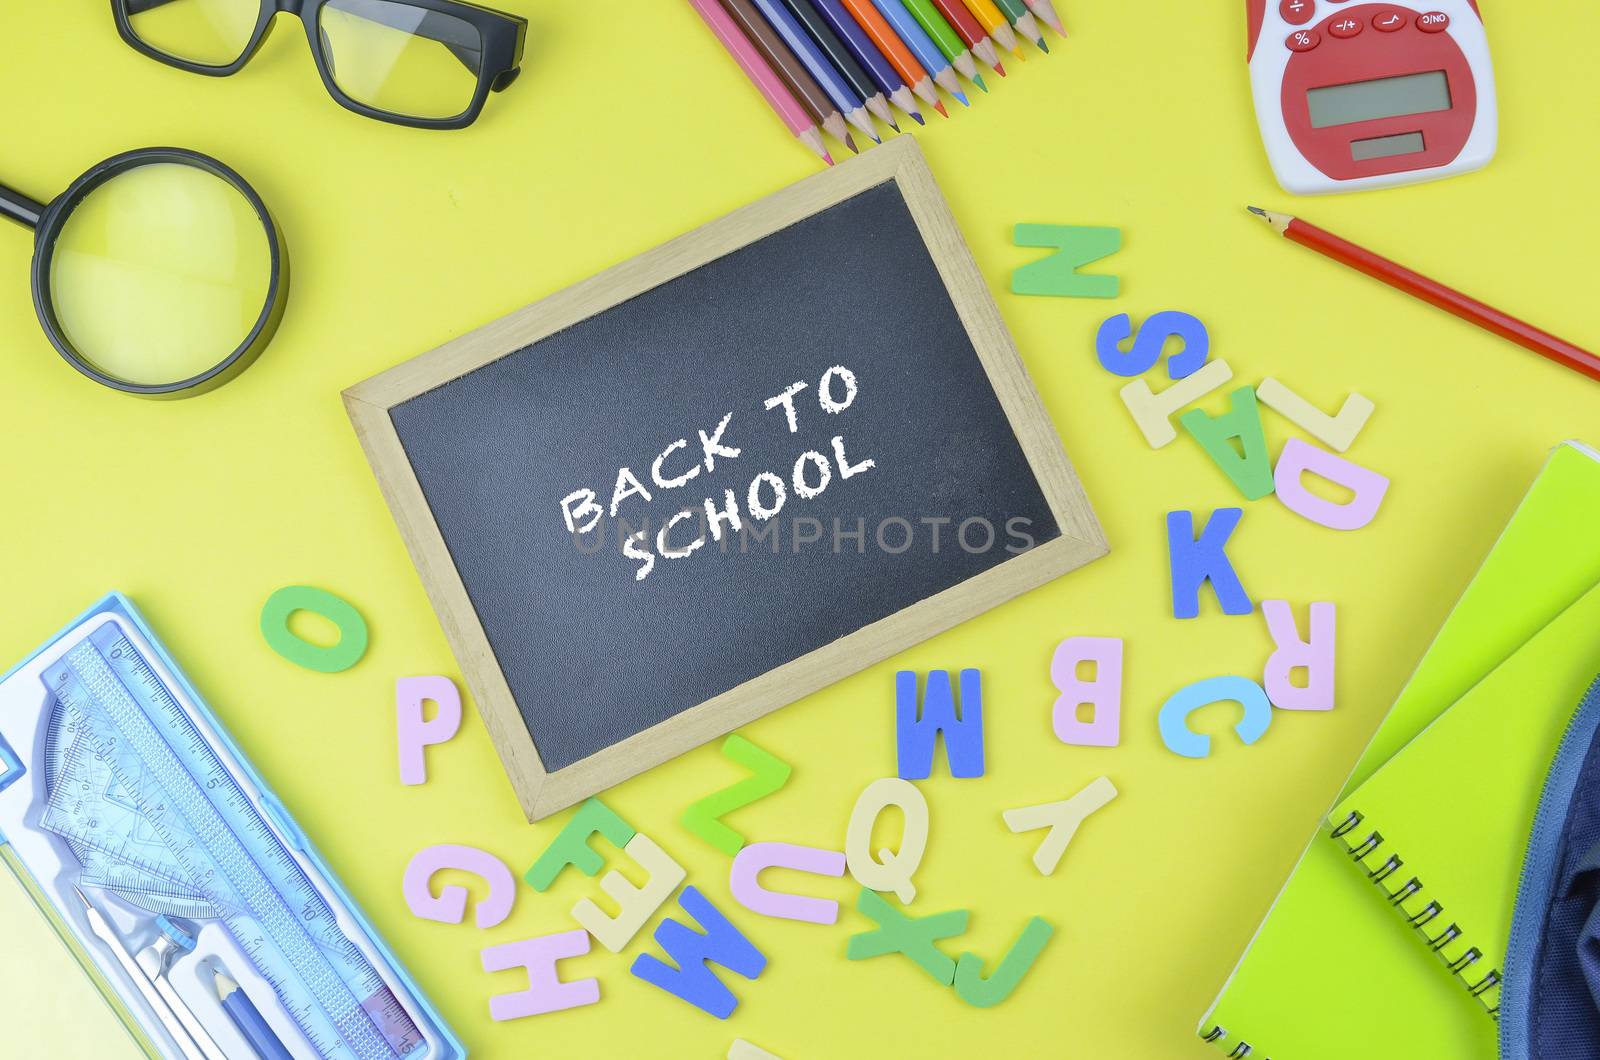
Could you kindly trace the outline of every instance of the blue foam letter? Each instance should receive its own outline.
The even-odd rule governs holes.
[[[965,669],[960,672],[961,715],[957,717],[949,672],[945,670],[928,671],[922,718],[918,719],[917,674],[913,671],[899,671],[896,676],[896,708],[898,775],[905,780],[927,779],[931,774],[938,732],[943,731],[951,775],[958,778],[981,777],[985,772],[980,675],[977,669]]]
[[[1196,618],[1199,613],[1199,589],[1209,579],[1225,614],[1238,615],[1251,613],[1253,606],[1225,553],[1226,542],[1242,518],[1242,508],[1222,508],[1213,512],[1197,541],[1194,537],[1192,512],[1172,510],[1167,516],[1172,603],[1174,618]]]
[[[1192,731],[1187,725],[1187,717],[1198,709],[1214,703],[1231,700],[1241,703],[1245,712],[1234,730],[1245,745],[1253,744],[1266,732],[1272,720],[1272,708],[1265,691],[1254,681],[1238,676],[1223,676],[1203,680],[1181,689],[1166,701],[1158,714],[1158,725],[1163,741],[1169,749],[1182,756],[1193,758],[1204,758],[1209,754],[1210,737]]]
[[[1149,317],[1134,336],[1128,314],[1117,314],[1105,320],[1098,329],[1095,341],[1098,362],[1107,370],[1119,376],[1130,377],[1141,375],[1156,364],[1167,340],[1176,336],[1182,340],[1182,349],[1168,358],[1167,370],[1171,379],[1178,380],[1192,374],[1204,365],[1209,355],[1208,331],[1199,319],[1187,313],[1169,310],[1156,313]],[[1124,354],[1119,346],[1133,335],[1130,351]]]
[[[679,905],[706,929],[703,935],[672,919],[665,919],[652,935],[677,965],[676,969],[650,954],[639,954],[630,968],[631,974],[680,998],[720,1019],[727,1019],[738,1005],[738,999],[707,966],[708,962],[723,966],[747,979],[756,979],[765,967],[766,957],[693,886],[688,886],[679,898]]]

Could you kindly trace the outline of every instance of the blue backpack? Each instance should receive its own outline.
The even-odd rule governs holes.
[[[1600,682],[1598,678],[1586,694],[1561,741],[1539,802],[1524,863],[1510,933],[1499,1012],[1500,1057],[1504,1060],[1600,1060],[1600,737]]]

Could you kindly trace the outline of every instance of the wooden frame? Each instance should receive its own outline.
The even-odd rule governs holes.
[[[540,819],[909,647],[1107,553],[1107,544],[1086,497],[961,234],[915,141],[903,135],[831,170],[817,174],[352,387],[343,393],[346,408],[528,820]],[[891,179],[896,182],[1057,523],[1061,536],[707,700],[563,769],[546,771],[393,425],[389,409]]]

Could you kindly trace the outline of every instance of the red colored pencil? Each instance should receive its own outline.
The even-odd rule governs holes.
[[[1253,206],[1247,208],[1290,240],[1353,268],[1556,362],[1600,381],[1600,357],[1503,312],[1293,216],[1264,210]]]
[[[975,56],[994,69],[1003,77],[1005,72],[998,59],[994,46],[975,17],[966,8],[961,0],[931,0],[935,6]]]

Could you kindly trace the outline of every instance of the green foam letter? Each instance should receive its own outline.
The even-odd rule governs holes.
[[[619,849],[626,847],[636,834],[635,830],[597,798],[590,797],[524,875],[524,880],[537,891],[546,892],[566,866],[573,865],[589,876],[594,876],[605,866],[605,859],[588,845],[587,838],[598,833]]]
[[[289,586],[276,591],[267,599],[260,616],[260,630],[268,645],[283,658],[302,667],[322,673],[337,673],[351,668],[364,656],[369,640],[368,628],[360,613],[348,602],[325,590],[307,586]],[[337,643],[326,647],[306,641],[289,629],[289,621],[293,613],[301,610],[320,615],[335,625],[340,635]]]
[[[1025,976],[1053,933],[1052,926],[1039,917],[1034,917],[1025,926],[1021,934],[1004,956],[992,976],[986,979],[981,974],[983,962],[976,954],[965,952],[961,955],[954,977],[955,990],[962,1000],[976,1007],[991,1007],[1005,1000]]]
[[[700,799],[685,810],[680,819],[682,826],[729,856],[736,855],[745,844],[744,836],[719,820],[723,816],[779,790],[787,781],[791,773],[790,765],[737,734],[733,734],[722,744],[722,754],[750,771],[752,776]]]
[[[1241,387],[1230,394],[1230,411],[1214,419],[1197,407],[1180,416],[1180,423],[1199,443],[1211,458],[1248,500],[1255,500],[1274,492],[1274,474],[1264,435],[1254,387]],[[1236,437],[1243,454],[1231,444]]]
[[[956,910],[925,917],[910,917],[900,912],[874,891],[862,889],[856,909],[880,924],[877,930],[853,935],[847,943],[847,959],[861,960],[897,952],[903,953],[942,985],[951,985],[956,972],[956,962],[937,948],[934,941],[960,934],[965,931],[970,913],[966,910]]]
[[[1119,294],[1119,277],[1078,273],[1077,269],[1117,252],[1122,244],[1119,228],[1033,224],[1017,224],[1014,229],[1014,244],[1018,246],[1057,248],[1057,253],[1014,270],[1011,279],[1011,291],[1016,294],[1072,297],[1113,298]]]

